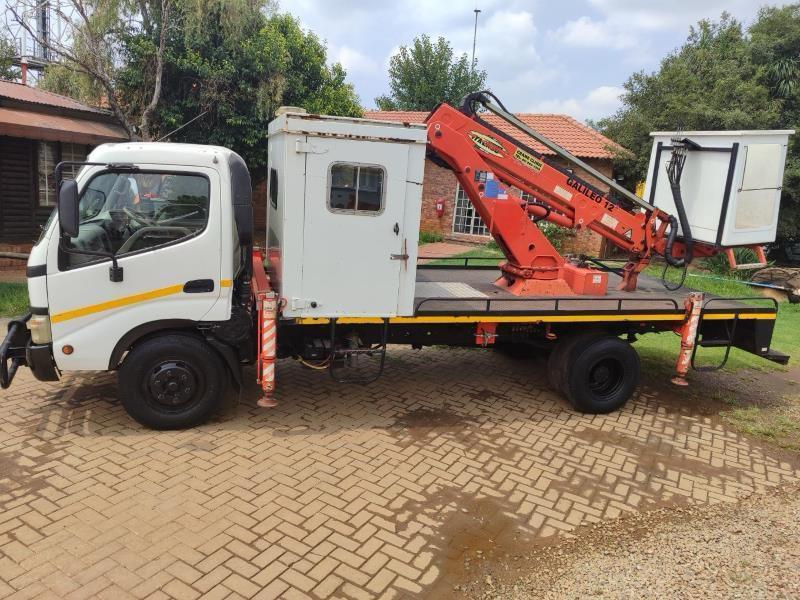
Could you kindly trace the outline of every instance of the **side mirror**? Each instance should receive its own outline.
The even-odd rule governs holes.
[[[79,208],[77,183],[73,180],[66,180],[60,181],[58,200],[58,215],[61,231],[69,237],[74,237],[78,236],[80,218],[79,217]]]

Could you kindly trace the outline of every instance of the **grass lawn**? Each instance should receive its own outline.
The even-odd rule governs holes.
[[[28,296],[26,283],[6,282],[0,282],[0,317],[6,317],[17,316],[25,313],[28,307]]]
[[[463,259],[468,258],[472,259],[478,257],[477,259],[468,261],[469,266],[496,266],[504,257],[498,248],[490,245],[485,245],[476,247],[450,258],[454,260],[442,259],[431,260],[428,264],[433,265],[464,265]],[[455,259],[462,259],[461,261]]]
[[[792,304],[785,302],[780,305],[771,347],[793,356],[790,364],[797,364],[800,354],[800,304]],[[651,367],[658,368],[657,363],[671,369],[677,356],[679,345],[679,337],[670,333],[644,335],[635,345],[643,360],[649,362]],[[690,273],[685,282],[686,287],[725,297],[760,296],[758,289],[737,281],[705,278],[705,273]],[[726,369],[750,368],[760,370],[783,369],[779,365],[734,348],[731,353]],[[699,364],[716,364],[720,361],[725,350],[718,348],[699,348],[697,355]],[[654,277],[661,278],[662,267],[651,266],[645,270],[645,274]],[[667,274],[667,280],[676,283],[680,275],[677,269],[670,269]],[[758,305],[769,306],[768,302],[757,302]]]

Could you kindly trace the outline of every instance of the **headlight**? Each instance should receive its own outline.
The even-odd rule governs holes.
[[[45,315],[33,315],[30,319],[27,324],[30,331],[33,343],[38,345],[45,344],[52,342],[52,337],[51,326],[49,316]]]

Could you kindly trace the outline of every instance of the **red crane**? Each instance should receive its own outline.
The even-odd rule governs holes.
[[[553,246],[535,223],[546,220],[566,228],[592,230],[630,254],[618,289],[634,291],[639,274],[655,253],[665,256],[670,264],[682,267],[694,255],[711,255],[716,251],[713,247],[692,243],[690,235],[677,240],[677,219],[642,200],[528,127],[502,106],[492,103],[490,92],[480,92],[467,97],[460,110],[446,104],[439,105],[426,119],[429,154],[443,162],[453,170],[461,186],[507,259],[500,267],[502,275],[496,284],[517,295],[561,295],[578,294],[601,295],[606,294],[607,272],[586,266],[582,261],[566,260]],[[478,107],[486,108],[602,181],[623,197],[619,202],[567,170],[550,164],[539,153],[483,120]],[[533,201],[524,200],[513,192],[512,188],[529,194]],[[690,231],[683,214],[682,231]],[[672,160],[682,163],[680,150]]]

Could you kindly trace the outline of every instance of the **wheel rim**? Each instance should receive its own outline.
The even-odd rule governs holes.
[[[148,397],[155,406],[161,410],[166,410],[171,412],[184,410],[195,402],[200,395],[201,387],[201,381],[194,369],[185,362],[172,360],[159,363],[151,370],[146,382]]]
[[[595,363],[589,370],[589,387],[593,395],[602,400],[607,400],[612,399],[619,391],[624,381],[624,369],[622,365],[619,361],[612,358],[603,358]]]

